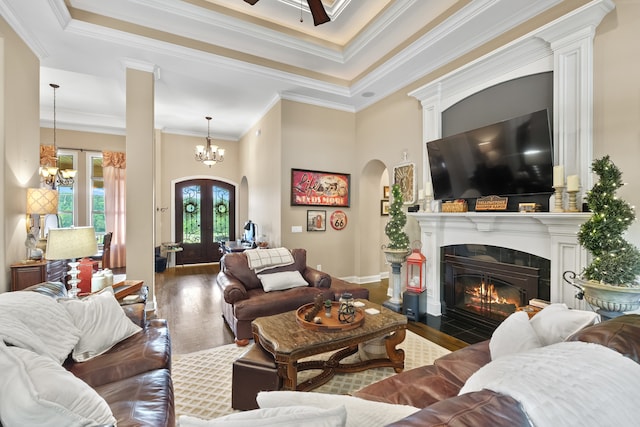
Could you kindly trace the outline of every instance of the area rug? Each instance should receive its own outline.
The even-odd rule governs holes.
[[[172,375],[174,387],[176,410],[176,419],[181,415],[188,415],[204,419],[212,419],[235,412],[231,406],[232,362],[242,354],[249,347],[237,347],[235,343],[215,348],[187,354],[174,356],[172,364]],[[394,368],[374,368],[359,373],[337,374],[327,383],[313,390],[315,392],[334,394],[349,394],[365,386],[395,374]],[[437,358],[448,353],[448,350],[419,336],[408,330],[406,339],[398,346],[405,350],[405,370],[424,365],[430,364]],[[299,373],[297,381],[301,382],[319,371],[307,371]],[[343,361],[356,361],[360,358],[357,353]],[[329,355],[320,355],[313,358],[327,357]]]

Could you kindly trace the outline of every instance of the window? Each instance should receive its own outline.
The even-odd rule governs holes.
[[[58,207],[59,225],[64,228],[73,226],[76,222],[77,218],[76,205],[77,207],[77,183],[75,182],[70,186],[57,185],[59,202]],[[74,151],[62,150],[58,150],[58,167],[61,169],[76,169],[76,154]]]
[[[106,231],[105,201],[104,186],[104,181],[102,163],[102,155],[97,153],[87,153],[87,162],[89,170],[88,175],[89,179],[90,199],[88,203],[90,213],[89,218],[90,224],[94,226],[95,231],[97,235],[103,235]]]

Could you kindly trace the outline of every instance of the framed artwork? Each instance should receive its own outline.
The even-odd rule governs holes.
[[[389,199],[390,195],[390,186],[383,186],[383,194],[382,198],[385,199]]]
[[[390,215],[389,214],[389,208],[390,204],[389,200],[382,199],[380,205],[381,215],[384,216]]]
[[[401,192],[403,196],[403,203],[406,205],[415,203],[415,189],[416,185],[415,172],[415,165],[411,163],[394,167],[393,175],[394,183],[400,186]]]
[[[297,169],[291,169],[291,206],[317,206],[350,207],[350,174],[336,173]]]
[[[339,230],[337,231],[344,229],[347,225],[348,220],[345,212],[340,210],[336,210],[331,214],[330,221],[331,225],[334,230]]]
[[[326,210],[307,210],[307,231],[326,231]]]

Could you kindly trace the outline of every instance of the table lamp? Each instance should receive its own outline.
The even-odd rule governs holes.
[[[97,244],[94,227],[88,227],[60,228],[53,228],[49,230],[45,257],[50,260],[70,259],[69,265],[70,269],[68,273],[70,277],[69,283],[70,287],[68,294],[71,298],[76,298],[79,291],[77,284],[81,282],[78,278],[79,269],[77,268],[79,264],[75,259],[97,254]]]
[[[40,223],[44,215],[53,214],[57,214],[58,208],[58,191],[46,188],[27,188],[26,213],[27,217],[26,221],[27,237],[25,244],[28,250],[27,257],[31,259],[32,252],[36,247],[41,234],[42,227]]]
[[[58,191],[46,188],[27,188],[27,199],[26,208],[28,233],[40,228],[39,223],[34,222],[32,223],[31,215],[38,215],[57,214],[58,210]]]

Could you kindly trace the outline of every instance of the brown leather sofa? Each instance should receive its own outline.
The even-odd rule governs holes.
[[[355,396],[374,401],[415,406],[423,409],[393,424],[394,427],[405,426],[487,426],[500,427],[531,426],[519,403],[511,397],[485,389],[481,391],[468,393],[458,396],[460,390],[471,375],[483,366],[491,361],[489,341],[484,341],[453,352],[436,360],[433,365],[425,366],[409,370],[375,383],[356,392]],[[580,341],[600,344],[613,349],[640,364],[640,315],[625,315],[618,318],[587,327],[569,337],[567,341]]]
[[[175,427],[174,395],[171,374],[171,342],[166,320],[156,319],[146,320],[144,302],[122,306],[128,317],[135,323],[143,327],[142,331],[120,342],[105,353],[79,364],[69,357],[64,363],[64,367],[93,388],[108,404],[117,422],[118,427],[132,426]],[[54,297],[65,295],[64,284],[53,282],[48,282],[29,287],[24,291],[34,291]]]
[[[316,295],[323,294],[323,299],[338,300],[343,293],[348,292],[352,294],[354,298],[369,299],[369,293],[368,289],[331,276],[326,273],[310,267],[306,265],[306,249],[291,249],[295,264],[269,269],[269,273],[298,270],[309,285],[305,287],[298,287],[280,291],[265,292],[259,279],[254,271],[249,267],[246,255],[242,253],[226,253],[221,260],[221,270],[217,277],[216,282],[223,294],[222,309],[224,319],[234,333],[237,344],[246,344],[252,337],[251,322],[257,318],[294,310],[305,304],[313,302]]]

